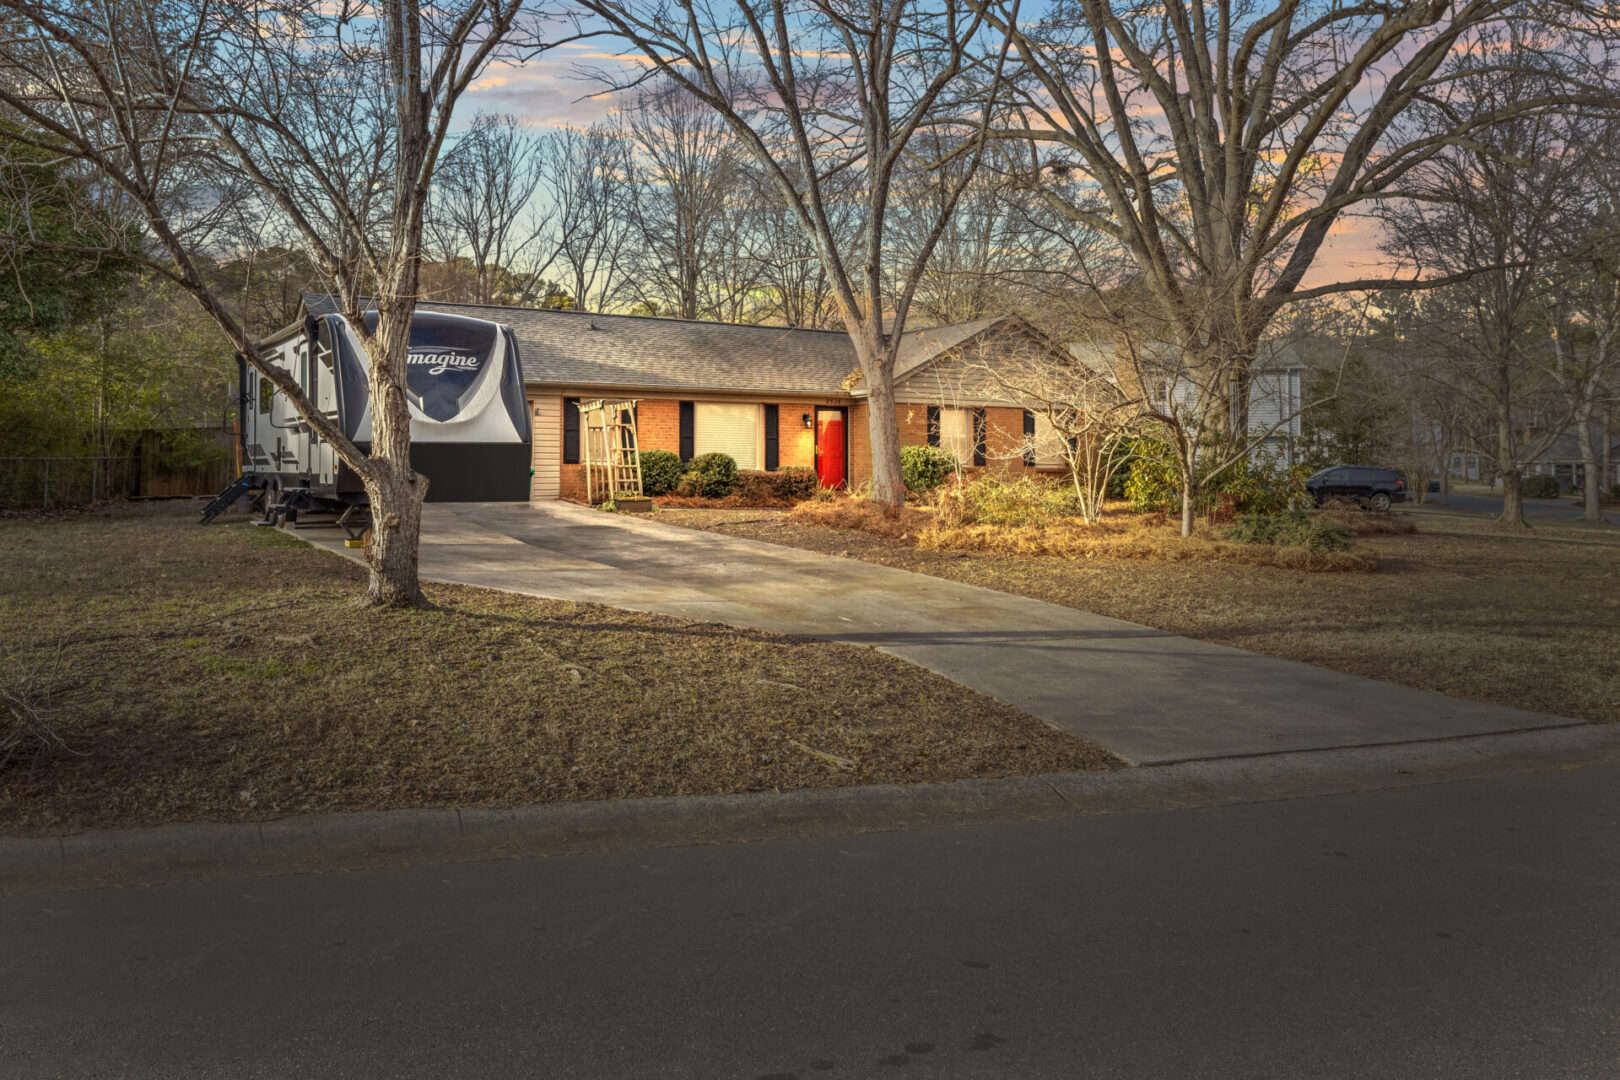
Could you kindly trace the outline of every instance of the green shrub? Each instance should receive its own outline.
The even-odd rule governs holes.
[[[1174,450],[1166,443],[1160,440],[1144,437],[1133,440],[1130,444],[1131,459],[1121,489],[1122,495],[1129,500],[1133,508],[1140,511],[1173,510],[1180,506],[1180,475]]]
[[[1020,476],[1007,481],[994,476],[982,476],[946,490],[940,497],[941,518],[950,525],[1045,526],[1058,519],[1078,515],[1079,506],[1072,490],[1043,478]]]
[[[911,445],[900,448],[900,456],[903,481],[908,491],[918,495],[924,495],[945,481],[958,468],[954,455],[940,448],[927,445]]]
[[[1275,514],[1286,510],[1292,502],[1303,500],[1309,471],[1303,466],[1291,467],[1252,459],[1234,466],[1221,476],[1216,483],[1217,495],[1223,496],[1239,514]]]
[[[1315,553],[1343,551],[1350,547],[1353,539],[1351,531],[1329,520],[1296,509],[1277,513],[1243,514],[1224,534],[1226,539],[1248,544],[1267,544],[1282,547],[1300,547]]]
[[[738,483],[738,469],[734,459],[723,453],[707,453],[694,458],[688,465],[687,472],[682,478],[683,486],[687,477],[695,474],[697,478],[696,489],[693,494],[711,498],[720,498],[732,494]],[[687,492],[677,490],[681,495]]]
[[[1560,496],[1560,487],[1556,477],[1549,475],[1535,475],[1523,478],[1521,486],[1521,494],[1528,498],[1554,498]]]
[[[649,496],[661,496],[674,492],[684,472],[683,466],[677,454],[663,450],[645,450],[640,453],[643,493]]]

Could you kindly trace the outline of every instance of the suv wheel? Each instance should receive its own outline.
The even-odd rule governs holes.
[[[1391,503],[1390,497],[1387,493],[1379,492],[1373,495],[1370,501],[1370,505],[1373,510],[1382,512],[1389,510]]]

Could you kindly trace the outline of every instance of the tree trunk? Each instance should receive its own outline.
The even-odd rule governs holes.
[[[400,608],[419,604],[418,553],[422,505],[427,490],[428,478],[416,475],[410,464],[410,412],[404,388],[414,297],[379,305],[378,331],[363,343],[368,351],[373,433],[366,482],[373,520],[368,556],[370,576],[364,600],[365,605]]]
[[[1502,475],[1504,494],[1504,505],[1499,521],[1518,528],[1528,528],[1524,515],[1523,500],[1521,489],[1522,477],[1518,466],[1503,469]]]
[[[872,468],[872,486],[871,501],[897,507],[904,504],[905,488],[899,459],[899,437],[895,401],[891,381],[887,377],[875,379],[868,376],[869,395],[868,400],[869,438]]]
[[[1502,478],[1504,506],[1498,521],[1519,528],[1528,527],[1524,515],[1521,486],[1522,476],[1512,437],[1511,418],[1505,404],[1499,402],[1496,424],[1497,428],[1496,462]]]
[[[1576,418],[1580,453],[1584,472],[1582,489],[1583,499],[1583,519],[1589,522],[1598,522],[1602,521],[1601,504],[1601,480],[1597,453],[1592,436],[1592,402],[1588,396]]]

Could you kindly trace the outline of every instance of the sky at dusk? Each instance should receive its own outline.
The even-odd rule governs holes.
[[[480,113],[512,114],[536,129],[589,125],[607,115],[619,101],[591,73],[636,62],[636,57],[616,49],[611,39],[562,44],[541,58],[524,64],[497,63],[491,66],[463,98],[458,112],[463,125]],[[1378,250],[1379,228],[1374,222],[1345,215],[1336,223],[1302,286],[1310,287],[1364,277],[1389,269],[1389,260]]]

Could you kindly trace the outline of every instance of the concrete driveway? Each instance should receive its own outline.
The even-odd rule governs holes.
[[[429,504],[425,509],[420,572],[428,578],[873,646],[975,688],[1141,764],[1445,738],[1573,723],[1558,717],[1469,702],[1189,639],[1083,611],[881,566],[556,502],[533,507],[522,504]],[[299,533],[303,538],[346,555],[338,536],[324,530]]]

